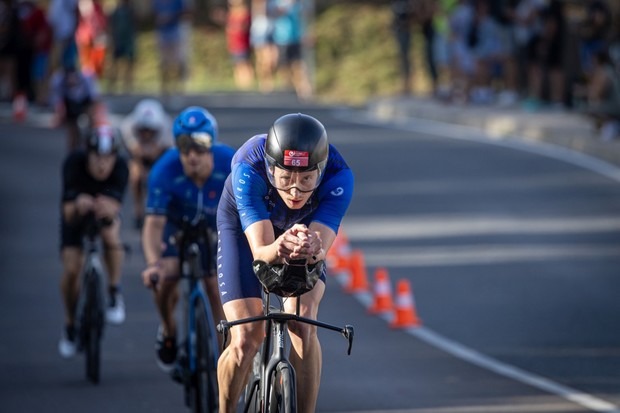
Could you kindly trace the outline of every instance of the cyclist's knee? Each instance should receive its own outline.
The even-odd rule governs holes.
[[[232,328],[239,330],[233,333],[232,340],[229,346],[230,350],[234,353],[237,360],[244,360],[252,359],[258,350],[262,342],[264,329],[253,326],[249,328],[244,328],[247,326],[237,326]]]
[[[120,249],[122,250],[120,238],[120,220],[117,218],[115,218],[112,223],[112,224],[101,229],[101,238],[103,245],[106,250],[116,249]]]

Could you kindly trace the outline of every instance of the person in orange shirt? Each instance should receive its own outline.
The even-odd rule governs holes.
[[[104,68],[107,38],[106,35],[107,19],[99,0],[79,0],[79,19],[76,34],[76,39],[81,66],[85,71],[92,71],[98,78],[102,77]]]

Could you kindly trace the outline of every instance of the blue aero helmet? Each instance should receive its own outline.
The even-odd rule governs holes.
[[[176,145],[181,153],[186,154],[192,149],[200,153],[209,152],[217,139],[218,131],[218,125],[216,120],[210,112],[202,107],[194,106],[190,106],[181,112],[174,121],[173,128],[173,133]]]

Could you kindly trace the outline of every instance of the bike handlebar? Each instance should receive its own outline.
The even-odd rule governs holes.
[[[230,328],[238,325],[261,321],[271,320],[280,323],[285,323],[289,321],[296,321],[339,332],[348,340],[347,356],[351,354],[354,335],[354,327],[348,324],[343,327],[340,327],[319,321],[299,316],[291,313],[276,312],[274,313],[270,313],[260,316],[250,317],[229,322],[224,320],[221,320],[217,327],[218,332],[222,334],[223,338],[222,343],[223,348],[227,341]]]

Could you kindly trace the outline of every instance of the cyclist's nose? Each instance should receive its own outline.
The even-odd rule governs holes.
[[[297,186],[294,186],[289,189],[290,196],[291,194],[294,198],[298,198],[301,197],[302,193]]]

